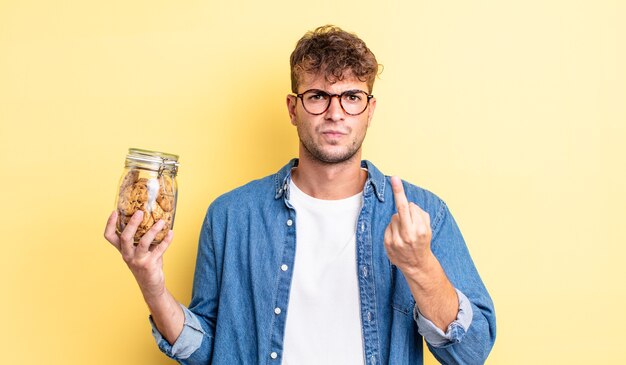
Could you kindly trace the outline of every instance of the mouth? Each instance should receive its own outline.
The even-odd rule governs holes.
[[[329,130],[327,131],[323,131],[322,134],[327,136],[334,137],[338,137],[347,134],[340,131],[333,130]]]

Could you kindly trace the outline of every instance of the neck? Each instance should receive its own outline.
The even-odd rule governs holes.
[[[298,166],[292,173],[292,179],[299,189],[308,195],[318,199],[331,200],[343,199],[357,194],[362,191],[365,182],[367,178],[367,172],[362,169],[360,163],[361,152],[359,151],[349,160],[340,163],[330,164],[303,157],[301,153]]]

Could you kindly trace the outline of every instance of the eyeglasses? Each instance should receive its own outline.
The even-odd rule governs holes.
[[[333,97],[338,97],[342,108],[346,114],[353,116],[360,115],[366,110],[370,100],[373,96],[361,90],[349,90],[345,91],[340,94],[330,94],[322,90],[316,89],[311,89],[299,94],[295,94],[296,97],[301,99],[305,110],[312,115],[319,115],[327,111]]]

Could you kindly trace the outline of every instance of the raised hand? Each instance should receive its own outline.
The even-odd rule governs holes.
[[[393,215],[384,235],[384,241],[388,256],[391,262],[403,272],[410,272],[413,270],[419,270],[421,266],[425,264],[432,254],[430,248],[432,232],[430,225],[430,217],[428,213],[423,210],[417,205],[408,201],[400,178],[395,176],[391,178],[391,182],[397,213]]]
[[[445,332],[449,324],[455,319],[459,306],[458,299],[454,288],[448,279],[443,269],[431,250],[431,242],[432,234],[429,214],[413,203],[407,200],[401,180],[394,176],[391,181],[397,213],[393,215],[390,223],[385,231],[384,240],[386,250],[390,261],[401,270],[413,295],[420,312],[440,329]]]

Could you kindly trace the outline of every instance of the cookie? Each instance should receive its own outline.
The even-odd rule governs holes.
[[[153,243],[160,243],[170,229],[172,225],[174,205],[174,195],[175,183],[171,177],[163,175],[159,178],[139,178],[139,170],[131,170],[123,177],[120,187],[117,207],[119,212],[117,227],[118,233],[122,232],[128,224],[133,214],[138,210],[142,210],[144,214],[141,222],[138,227],[134,237],[135,244],[137,244],[140,238],[149,231],[154,224],[161,219],[165,220],[165,225],[161,231],[157,233]]]
[[[172,179],[166,176],[162,176],[161,180],[161,184],[157,198],[157,201],[163,210],[167,212],[172,211],[174,204],[174,188],[173,184]]]
[[[128,186],[130,186],[134,184],[138,179],[139,175],[139,171],[137,170],[130,170],[124,177],[120,185],[120,190],[122,190]]]

